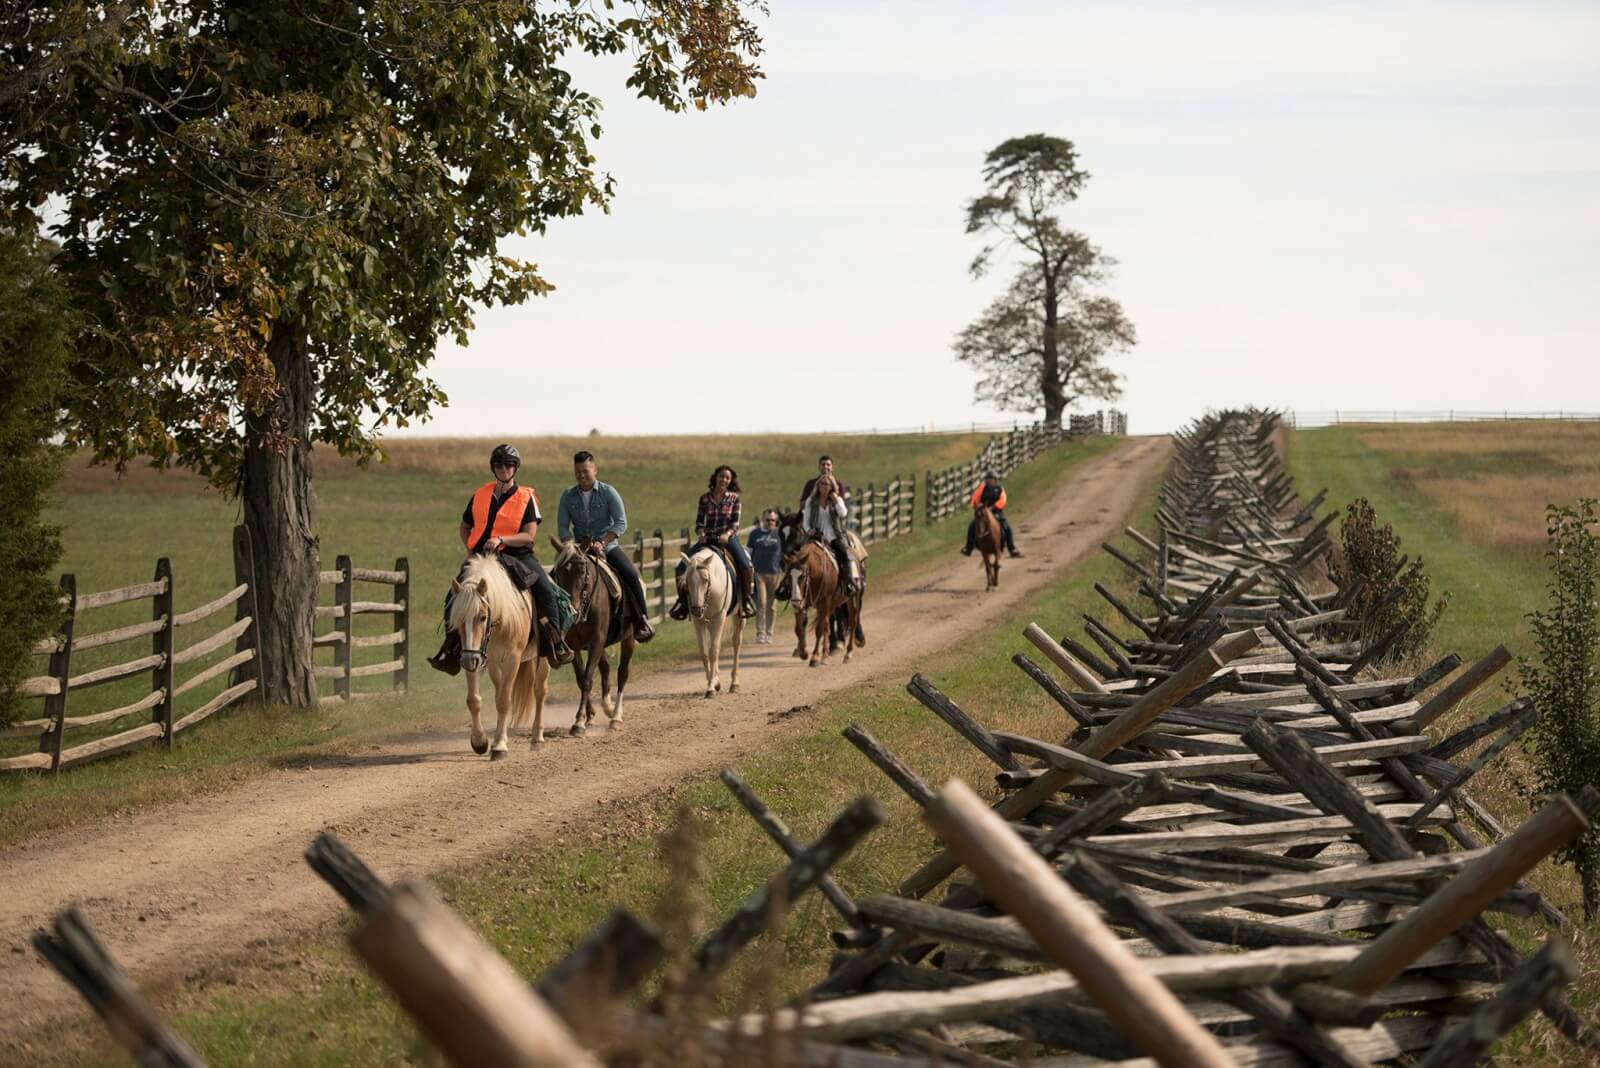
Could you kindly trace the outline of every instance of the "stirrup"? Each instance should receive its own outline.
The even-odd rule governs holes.
[[[648,642],[655,636],[656,632],[648,620],[641,617],[634,625],[633,632],[636,643],[643,644]]]

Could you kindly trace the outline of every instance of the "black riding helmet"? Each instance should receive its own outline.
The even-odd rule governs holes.
[[[505,442],[496,446],[491,454],[490,461],[491,469],[498,464],[509,463],[516,469],[520,469],[521,459],[519,451],[512,445]]]

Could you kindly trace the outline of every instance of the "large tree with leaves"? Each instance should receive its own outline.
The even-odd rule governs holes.
[[[631,54],[630,89],[674,111],[754,94],[760,43],[746,0],[641,0],[625,5],[519,0],[294,0],[265,5],[214,0],[97,4],[79,2],[33,5],[6,26],[11,74],[0,79],[0,223],[49,230],[63,248],[59,266],[90,326],[78,342],[67,440],[119,465],[141,457],[196,469],[225,491],[239,494],[255,546],[264,696],[300,706],[315,702],[310,631],[319,564],[310,475],[313,442],[364,458],[376,452],[376,431],[420,417],[444,397],[424,371],[442,337],[466,341],[474,306],[519,302],[551,287],[534,266],[498,254],[500,238],[543,230],[549,220],[607,206],[613,187],[590,153],[601,105],[562,65],[577,54]]]
[[[1067,407],[1080,396],[1111,400],[1120,395],[1119,377],[1105,362],[1109,356],[1136,343],[1135,329],[1118,302],[1088,288],[1105,279],[1113,261],[1082,235],[1063,226],[1057,213],[1078,195],[1089,175],[1081,170],[1071,141],[1036,133],[1003,141],[986,155],[984,168],[985,192],[967,205],[967,231],[990,239],[970,265],[975,278],[986,274],[998,256],[1021,261],[1010,287],[958,335],[954,346],[957,357],[980,371],[979,396],[1003,409],[1026,411],[1043,409],[1045,421],[1058,425]]]

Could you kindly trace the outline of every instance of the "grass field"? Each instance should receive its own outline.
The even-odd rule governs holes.
[[[679,810],[689,810],[703,826],[708,870],[707,913],[714,923],[779,866],[783,858],[712,776],[673,788],[649,801],[600,811],[577,833],[503,854],[438,880],[451,904],[525,975],[534,975],[554,961],[616,903],[650,915],[666,884],[668,867],[657,854],[656,835],[672,825]],[[262,960],[236,969],[214,969],[157,996],[169,1019],[213,1064],[355,1066],[437,1063],[402,1015],[352,959],[335,924]],[[886,892],[928,855],[930,837],[908,801],[838,735],[851,722],[863,724],[932,784],[958,775],[990,794],[991,765],[904,692],[902,678],[864,686],[820,704],[805,735],[773,745],[737,770],[804,841],[814,837],[840,807],[866,791],[883,800],[890,819],[834,873],[851,894]],[[1093,582],[1132,596],[1118,564],[1099,553],[1061,582],[1031,599],[973,647],[926,669],[932,681],[986,725],[1048,737],[1066,734],[1069,724],[1061,710],[1007,661],[1024,644],[1018,632],[1032,620],[1055,632],[1074,628],[1081,612],[1110,622]],[[821,975],[832,949],[827,936],[838,920],[815,893],[799,904],[782,940],[782,977],[790,990]],[[65,1048],[55,1063],[120,1064],[102,1045],[97,1052]],[[1138,511],[1147,518],[1153,504],[1153,486]]]
[[[396,555],[410,555],[417,608],[411,694],[308,711],[244,705],[178,736],[174,749],[147,748],[54,776],[0,776],[0,846],[120,811],[222,788],[297,756],[345,750],[369,735],[462,727],[461,681],[438,674],[421,662],[438,637],[431,606],[460,563],[455,531],[461,507],[493,442],[412,441],[397,446],[389,463],[367,474],[339,464],[319,477],[325,567],[337,551],[348,552],[358,565],[387,565]],[[693,521],[693,505],[712,464],[693,457],[736,454],[748,500],[795,498],[821,449],[829,449],[844,477],[859,484],[971,457],[984,436],[904,436],[829,440],[805,437],[612,439],[604,449],[590,439],[558,440],[524,448],[529,482],[540,487],[564,486],[554,462],[538,468],[537,456],[569,457],[576,447],[589,447],[602,459],[619,457],[600,474],[625,492],[633,518],[652,527]],[[56,519],[66,525],[69,569],[80,575],[80,590],[98,590],[145,579],[157,554],[173,558],[178,611],[203,602],[231,586],[233,565],[226,546],[235,511],[191,477],[138,473],[119,483],[94,469],[74,472],[70,482],[87,491],[63,499]],[[963,534],[959,520],[948,520],[874,547],[869,565],[875,590],[893,585],[895,575],[954,549]],[[1012,512],[1021,519],[1072,467],[1116,444],[1113,438],[1093,438],[1051,450],[1007,479]],[[669,623],[655,641],[640,649],[640,662],[693,655],[693,628]],[[101,687],[71,705],[73,714],[120,706],[146,691],[145,675],[125,684]],[[147,618],[147,602],[96,611],[95,630]],[[570,672],[562,671],[551,690],[563,705],[571,691]],[[95,528],[125,532],[114,552],[108,552]],[[32,739],[11,739],[1,754],[30,751]],[[113,662],[135,655],[124,645],[101,651]],[[197,706],[210,691],[185,696],[178,712]],[[363,617],[375,632],[385,629],[389,617]],[[94,737],[88,731],[69,734],[69,743]],[[678,519],[684,499],[690,514]]]
[[[1330,506],[1340,507],[1358,495],[1369,498],[1381,522],[1391,523],[1402,539],[1402,551],[1423,557],[1435,595],[1446,590],[1452,598],[1425,661],[1455,650],[1470,662],[1502,642],[1516,656],[1533,655],[1524,616],[1544,605],[1546,569],[1542,554],[1546,503],[1569,503],[1580,495],[1600,495],[1600,427],[1588,424],[1536,423],[1485,424],[1342,427],[1297,432],[1291,436],[1290,467],[1305,498],[1326,485]],[[1471,793],[1503,821],[1515,826],[1530,813],[1526,756],[1517,747],[1475,779]],[[1522,1028],[1500,1053],[1505,1064],[1586,1064],[1541,1022]],[[1433,728],[1436,734],[1449,733],[1504,703],[1517,692],[1515,664]],[[1600,1018],[1600,950],[1592,927],[1577,934],[1583,974],[1571,994],[1575,1006],[1590,1021]],[[1580,923],[1582,914],[1577,881],[1565,869],[1546,863],[1530,881]],[[1526,948],[1542,940],[1546,932],[1534,922],[1512,920],[1508,928]]]

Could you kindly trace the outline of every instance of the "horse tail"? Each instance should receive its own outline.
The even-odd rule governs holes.
[[[528,726],[534,709],[535,683],[538,671],[542,658],[536,657],[520,664],[513,684],[511,728],[520,729]]]

